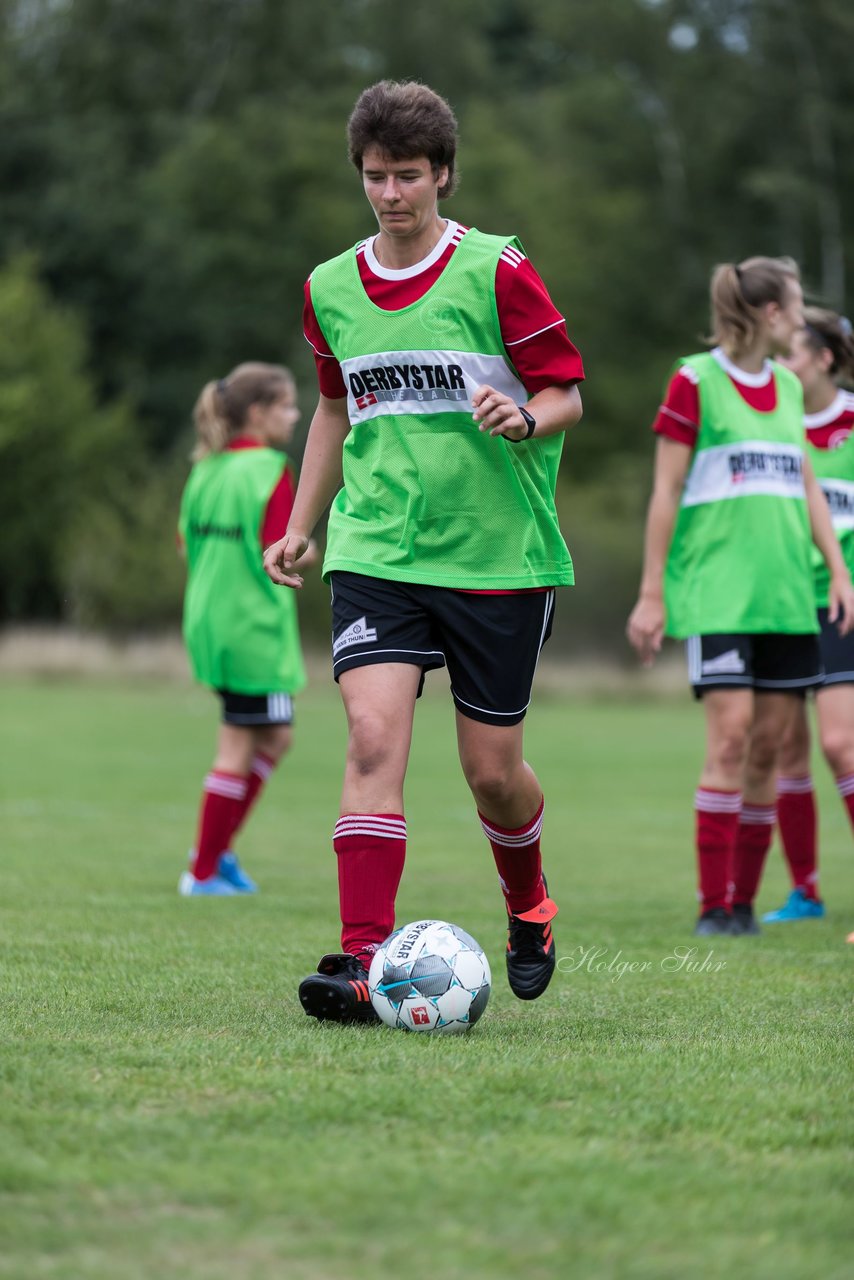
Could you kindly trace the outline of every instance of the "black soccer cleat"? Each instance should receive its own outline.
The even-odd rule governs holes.
[[[557,906],[547,895],[538,906],[529,911],[509,916],[506,961],[509,985],[516,996],[523,1000],[532,1000],[537,998],[546,990],[555,968],[555,947],[551,922],[558,910]]]
[[[707,910],[701,914],[696,923],[693,931],[695,936],[731,936],[733,932],[733,916],[724,908],[718,907]]]
[[[761,930],[755,917],[752,905],[736,903],[732,908],[732,917],[731,932],[734,936],[759,935]]]
[[[370,1000],[367,970],[359,957],[346,953],[333,953],[322,956],[317,973],[306,978],[300,983],[298,995],[306,1014],[322,1021],[371,1023],[380,1021]]]

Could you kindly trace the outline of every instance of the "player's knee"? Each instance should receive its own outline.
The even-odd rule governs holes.
[[[837,726],[832,726],[824,729],[821,733],[821,749],[826,760],[833,773],[838,776],[854,771],[854,732]]]
[[[286,754],[290,747],[292,735],[290,726],[280,725],[282,726],[271,726],[266,730],[262,740],[259,744],[259,748],[277,762]]]
[[[750,741],[749,726],[745,721],[733,720],[722,725],[710,746],[710,756],[715,764],[726,769],[742,768],[747,758]]]
[[[810,743],[808,730],[799,725],[784,737],[779,753],[777,764],[780,773],[785,776],[795,776],[809,772]]]
[[[749,763],[752,770],[761,774],[767,774],[774,770],[777,766],[780,750],[779,736],[775,730],[764,729],[754,733],[750,741],[749,752]]]
[[[468,763],[465,768],[467,782],[480,807],[487,810],[497,804],[503,804],[512,789],[514,781],[514,767],[501,760],[487,759]]]
[[[348,749],[348,757],[351,764],[361,776],[367,776],[375,773],[383,767],[396,752],[391,728],[382,717],[367,713],[351,721]]]

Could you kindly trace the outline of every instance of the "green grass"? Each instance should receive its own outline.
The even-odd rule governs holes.
[[[529,719],[528,754],[546,788],[546,869],[562,909],[556,930],[562,966],[545,997],[530,1006],[513,1000],[503,974],[502,908],[489,855],[456,763],[449,704],[431,693],[420,704],[407,799],[410,845],[398,917],[447,916],[468,928],[488,950],[495,981],[488,1011],[470,1035],[445,1039],[315,1024],[300,1012],[295,986],[338,937],[332,835],[345,741],[336,691],[320,682],[300,700],[295,751],[274,779],[240,847],[264,891],[255,899],[187,902],[175,894],[216,729],[213,699],[179,685],[48,681],[0,685],[2,848],[0,912],[0,1278],[84,1280],[279,1280],[590,1278],[773,1277],[777,1280],[850,1276],[851,1132],[850,1008],[854,906],[851,836],[837,795],[818,761],[827,919],[697,949],[695,971],[663,962],[695,940],[691,799],[701,754],[701,716],[689,700],[626,703],[541,697]],[[772,854],[759,907],[777,906],[788,888],[778,852]]]

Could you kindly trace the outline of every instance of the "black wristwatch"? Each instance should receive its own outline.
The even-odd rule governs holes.
[[[527,430],[526,435],[518,439],[510,437],[506,437],[510,442],[516,444],[531,438],[536,428],[536,420],[528,410],[521,406],[517,406],[520,414],[527,425]]]

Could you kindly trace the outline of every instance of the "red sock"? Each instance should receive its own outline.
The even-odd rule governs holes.
[[[852,827],[854,827],[854,773],[850,773],[836,778],[836,784],[848,812]]]
[[[776,818],[776,805],[753,805],[743,804],[736,839],[734,867],[733,905],[752,905],[758,889],[767,855],[771,844]]]
[[[352,954],[364,953],[367,965],[373,952],[393,930],[396,895],[404,866],[406,845],[406,823],[402,814],[346,814],[339,818],[335,830],[333,846],[337,855],[340,910],[342,925],[341,943],[342,951]]]
[[[742,800],[740,792],[722,791],[699,787],[695,794],[696,828],[696,844],[701,912],[728,907],[737,831]]]
[[[248,781],[246,777],[221,771],[211,771],[205,778],[197,838],[193,875],[200,880],[207,879],[215,873],[220,855],[226,850],[245,802]]]
[[[818,894],[817,851],[817,821],[815,797],[811,775],[777,778],[777,819],[785,857],[789,867],[793,887],[800,889],[806,897],[816,899]]]
[[[234,828],[229,836],[228,848],[237,833],[245,823],[260,793],[276,766],[276,761],[264,753],[258,752],[253,758],[247,785],[246,794]]]
[[[543,799],[532,818],[520,828],[512,829],[500,827],[478,811],[483,830],[490,843],[509,912],[517,915],[528,911],[539,905],[547,895],[543,883],[540,844],[544,807]]]

